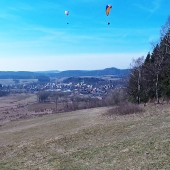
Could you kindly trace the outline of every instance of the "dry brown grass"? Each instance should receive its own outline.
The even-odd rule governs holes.
[[[121,103],[117,106],[111,108],[111,110],[110,108],[106,114],[107,116],[118,115],[124,115],[135,114],[144,112],[143,106],[142,108],[140,105],[139,105],[131,103]]]
[[[118,116],[120,115],[113,115],[111,119],[101,115],[107,112],[109,108],[100,108],[90,109],[42,117],[33,119],[12,122],[1,126],[0,129],[0,169],[5,170],[10,170],[19,169],[26,170],[28,169],[35,170],[39,169],[44,170],[84,170],[89,169],[93,170],[100,169],[110,170],[111,169],[120,170],[131,169],[129,170],[144,169],[154,170],[157,169],[170,169],[170,105],[149,105],[145,107],[145,113]]]
[[[0,125],[6,122],[12,121],[15,120],[22,119],[26,118],[33,117],[33,112],[29,112],[27,108],[27,106],[31,104],[36,102],[37,99],[35,95],[31,94],[13,94],[8,96],[2,97],[0,97]]]

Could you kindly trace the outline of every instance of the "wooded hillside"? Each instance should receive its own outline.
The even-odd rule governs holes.
[[[140,103],[141,102],[146,102],[150,99],[156,99],[157,103],[159,103],[160,96],[161,97],[165,99],[169,99],[170,97],[170,16],[169,16],[164,26],[162,26],[161,31],[160,38],[159,42],[154,45],[153,50],[154,51],[149,52],[146,57],[145,59],[141,57],[134,61],[133,66],[132,72],[131,72],[129,81],[128,92],[132,101]]]

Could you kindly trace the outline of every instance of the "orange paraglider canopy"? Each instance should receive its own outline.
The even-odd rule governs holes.
[[[106,15],[108,16],[110,12],[110,10],[112,7],[112,5],[107,5],[106,8]]]

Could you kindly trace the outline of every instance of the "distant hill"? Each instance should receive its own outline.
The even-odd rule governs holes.
[[[23,71],[17,71],[19,72],[11,71],[0,71],[0,79],[34,79],[39,76],[43,74],[33,72]]]
[[[108,68],[101,70],[83,71],[85,70],[73,70],[63,71],[56,74],[56,77],[62,78],[63,77],[74,77],[89,76],[94,76],[92,77],[98,76],[102,76],[111,75],[117,77],[123,77],[128,75],[130,70],[128,69],[119,69],[112,67],[114,68]]]
[[[50,70],[48,71],[39,71],[35,73],[39,73],[48,74],[51,73],[59,73],[61,71],[55,70]]]
[[[52,71],[41,71],[37,72],[21,71],[16,72],[14,71],[0,71],[0,79],[35,79],[41,76],[53,77],[54,78],[72,77],[90,76],[94,77],[99,76],[104,76],[111,75],[115,77],[126,77],[129,73],[129,69],[119,69],[112,67],[114,68],[108,68],[101,70],[93,70],[89,71],[81,70],[73,70],[61,71],[61,72],[56,70]]]

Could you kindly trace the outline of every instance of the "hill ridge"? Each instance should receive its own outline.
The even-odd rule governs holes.
[[[40,76],[44,76],[60,78],[65,77],[73,77],[90,76],[104,76],[111,75],[117,77],[127,76],[129,73],[130,69],[120,69],[113,67],[109,68],[108,68],[97,70],[74,70],[56,71],[57,70],[51,71],[0,71],[0,79],[32,79],[37,78]]]

